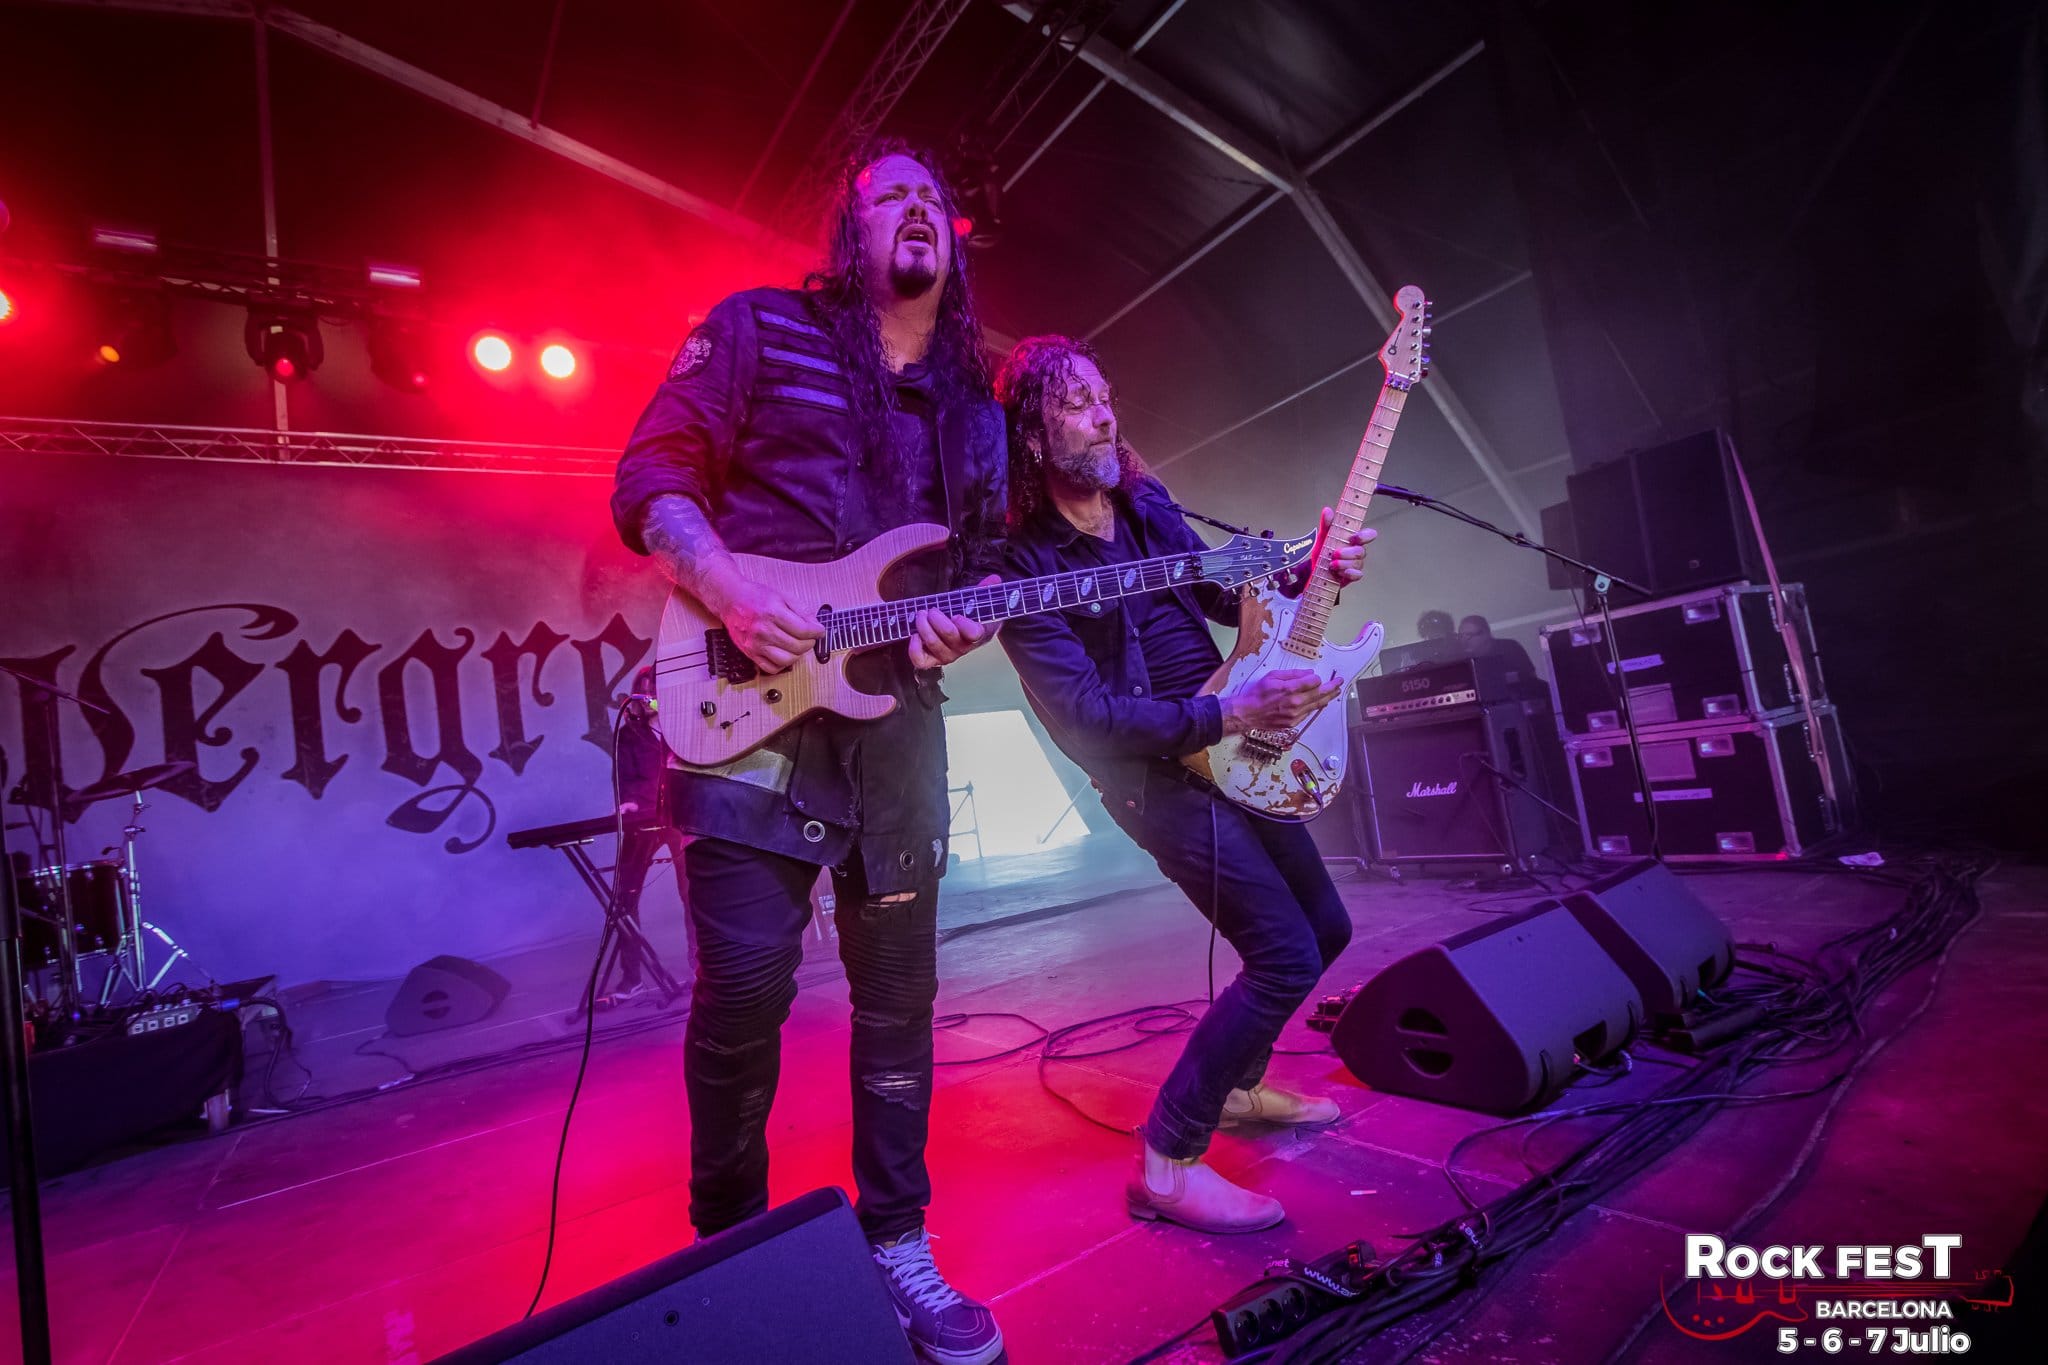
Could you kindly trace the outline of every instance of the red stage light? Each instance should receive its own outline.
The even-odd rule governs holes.
[[[963,215],[956,217],[951,221],[956,241],[966,239],[972,235],[974,228],[974,220],[970,217]]]
[[[297,367],[290,356],[278,356],[269,367],[270,372],[275,379],[280,382],[289,382],[297,376]]]
[[[0,291],[0,324],[5,324],[12,321],[15,317],[16,313],[15,305],[11,297],[4,291]]]
[[[540,365],[545,373],[558,380],[567,379],[575,373],[577,366],[576,356],[568,347],[560,344],[551,344],[543,349],[540,356]]]
[[[479,337],[473,345],[473,355],[478,365],[489,371],[502,372],[512,364],[513,354],[510,343],[501,336],[487,333]]]
[[[96,348],[95,357],[101,364],[110,366],[118,364],[122,358],[120,350],[114,345],[110,343],[102,343]]]

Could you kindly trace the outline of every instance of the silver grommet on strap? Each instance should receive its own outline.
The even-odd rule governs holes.
[[[909,850],[905,850],[899,853],[898,859],[900,868],[906,871],[912,870],[915,864],[915,858]]]
[[[825,829],[822,823],[816,820],[809,820],[802,826],[802,834],[805,840],[814,844],[822,842],[825,836]]]

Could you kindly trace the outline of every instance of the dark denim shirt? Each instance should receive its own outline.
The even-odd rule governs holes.
[[[1004,624],[998,637],[1024,683],[1027,700],[1060,749],[1086,771],[1107,800],[1142,812],[1146,775],[1160,771],[1162,760],[1187,755],[1217,743],[1224,734],[1220,703],[1214,695],[1188,698],[1155,696],[1135,626],[1120,601],[1098,601],[1044,615],[1013,618]],[[1005,577],[1014,579],[1093,568],[1081,544],[1082,533],[1048,503],[1004,544]],[[1163,485],[1148,476],[1130,491],[1129,503],[1145,558],[1209,548],[1176,511]],[[1187,629],[1207,632],[1207,621],[1236,626],[1239,609],[1236,591],[1202,582],[1167,590],[1185,614]]]
[[[877,472],[865,469],[853,419],[848,375],[824,322],[801,291],[757,288],[722,300],[685,342],[625,447],[617,472],[611,514],[626,546],[645,554],[640,532],[648,502],[671,493],[697,501],[729,550],[812,564],[841,557],[907,517],[879,505]],[[675,823],[689,832],[731,840],[827,865],[840,863],[858,844],[875,894],[910,888],[944,870],[949,813],[944,736],[936,675],[915,676],[901,644],[863,654],[850,669],[859,687],[899,699],[892,714],[865,724],[825,715],[806,720],[730,770],[686,770],[672,784]],[[953,537],[950,559],[924,587],[934,590],[969,582],[997,569],[1005,505],[1005,444],[1000,407],[985,399],[948,404],[932,414],[941,495]]]

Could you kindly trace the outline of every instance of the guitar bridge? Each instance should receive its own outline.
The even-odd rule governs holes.
[[[1263,730],[1253,729],[1247,731],[1241,736],[1240,745],[1249,757],[1261,760],[1276,760],[1290,750],[1299,739],[1299,732],[1291,730]]]
[[[751,681],[759,675],[758,667],[733,642],[728,632],[723,627],[706,630],[705,637],[708,665],[711,676],[730,683],[743,683]]]

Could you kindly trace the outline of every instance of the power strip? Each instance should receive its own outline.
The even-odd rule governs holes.
[[[1228,1355],[1235,1357],[1275,1343],[1297,1330],[1311,1318],[1329,1310],[1343,1300],[1296,1280],[1270,1281],[1247,1289],[1212,1312],[1212,1320],[1219,1343]]]
[[[127,1021],[126,1032],[130,1036],[178,1027],[196,1020],[209,1006],[196,1003],[186,1003],[160,1007],[131,1016]]]
[[[1357,1241],[1340,1252],[1307,1265],[1287,1260],[1270,1265],[1267,1278],[1245,1289],[1210,1314],[1219,1344],[1232,1358],[1275,1343],[1295,1332],[1311,1319],[1357,1298],[1356,1290],[1379,1263],[1371,1244]]]

